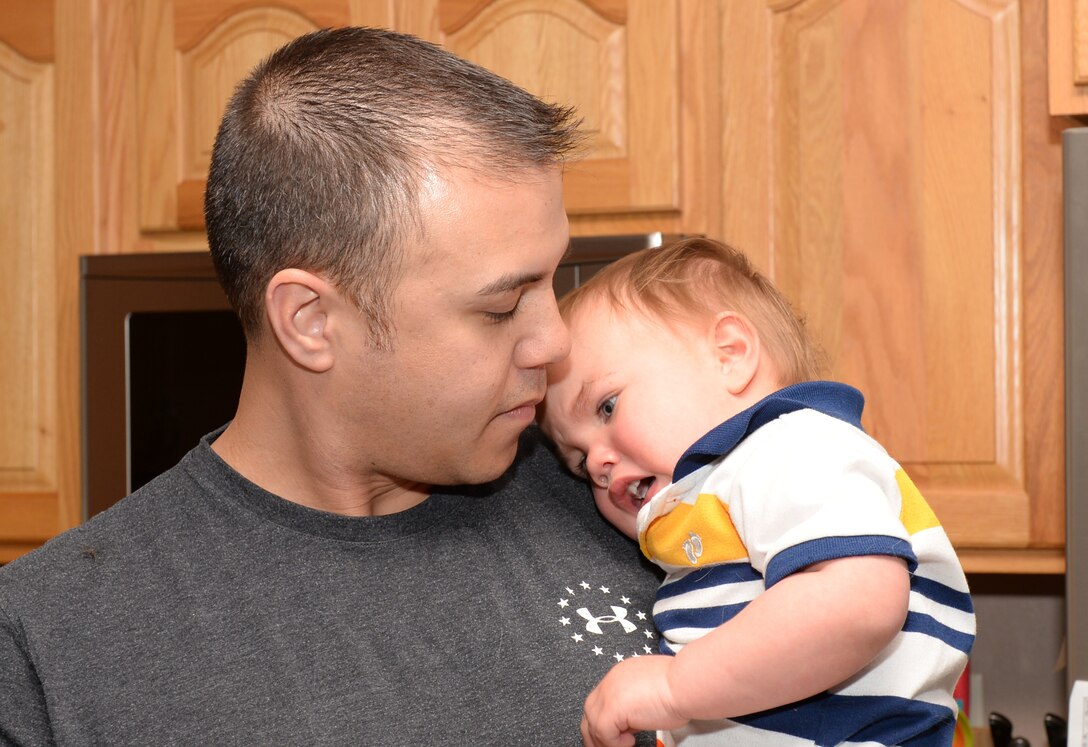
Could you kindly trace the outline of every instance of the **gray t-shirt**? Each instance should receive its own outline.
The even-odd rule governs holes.
[[[302,507],[266,492],[233,471],[210,449],[213,433],[171,470],[94,519],[0,569],[0,744],[171,744],[578,745],[582,702],[590,689],[619,658],[657,650],[649,609],[659,578],[629,541],[601,520],[584,485],[563,473],[535,430],[529,430],[514,468],[495,484],[443,490],[409,511],[384,517],[345,517]]]

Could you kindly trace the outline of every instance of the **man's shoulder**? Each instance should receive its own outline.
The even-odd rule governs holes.
[[[177,527],[177,517],[187,511],[180,497],[191,483],[182,465],[177,465],[104,511],[50,539],[46,543],[0,568],[0,600],[44,596],[49,593],[79,596],[89,583],[101,584],[105,575],[124,574],[126,568],[142,562],[140,555],[171,535],[171,526]]]
[[[92,521],[68,530],[50,539],[46,543],[0,568],[0,617],[19,618],[49,616],[61,612],[57,605],[80,606],[90,588],[101,583],[100,529],[96,524],[102,523]]]

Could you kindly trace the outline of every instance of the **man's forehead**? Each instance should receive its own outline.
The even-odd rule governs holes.
[[[430,168],[424,173],[419,186],[419,232],[405,245],[404,266],[406,275],[420,274],[440,292],[472,297],[505,293],[538,281],[551,274],[569,246],[569,234],[561,200],[561,171],[532,167],[516,182],[460,167],[444,165]]]
[[[445,262],[459,257],[474,261],[483,257],[498,259],[516,256],[518,247],[531,247],[530,257],[540,257],[544,263],[557,263],[570,251],[571,245],[567,221],[555,219],[554,230],[534,233],[525,229],[525,224],[514,217],[513,211],[525,203],[536,205],[539,196],[531,191],[512,201],[503,199],[525,185],[480,181],[451,185],[439,176],[431,176],[420,200],[420,218],[415,235],[408,243],[415,246],[410,253],[420,262]],[[465,233],[452,234],[448,228],[452,225],[464,229]],[[561,206],[553,212],[560,219],[566,218]],[[475,266],[482,271],[490,268]]]

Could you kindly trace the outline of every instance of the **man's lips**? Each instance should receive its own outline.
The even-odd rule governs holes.
[[[508,416],[517,418],[526,417],[534,418],[536,413],[536,408],[543,400],[543,395],[527,399],[507,409],[500,412],[498,416]]]

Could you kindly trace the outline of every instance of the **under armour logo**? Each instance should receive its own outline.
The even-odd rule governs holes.
[[[588,609],[584,607],[576,610],[577,614],[585,619],[587,622],[585,627],[587,631],[598,635],[604,635],[600,627],[602,623],[620,623],[625,633],[629,633],[634,632],[638,627],[627,619],[627,609],[616,606],[610,606],[614,615],[596,617],[591,614]]]
[[[695,532],[689,532],[689,539],[684,542],[682,546],[686,556],[692,565],[696,565],[703,552],[703,548],[701,538]]]

